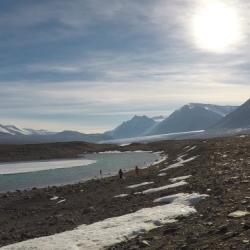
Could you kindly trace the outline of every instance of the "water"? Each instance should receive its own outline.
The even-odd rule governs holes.
[[[77,164],[77,166],[73,164],[70,168],[69,160],[62,161],[57,161],[56,165],[54,161],[41,162],[35,161],[26,163],[28,167],[25,168],[25,163],[5,164],[0,164],[0,192],[29,189],[33,187],[43,187],[75,183],[80,182],[99,177],[99,172],[101,168],[104,177],[117,174],[118,170],[121,168],[125,170],[129,170],[134,169],[135,165],[142,167],[149,165],[160,159],[159,154],[155,154],[148,152],[126,152],[122,153],[89,154],[82,155],[82,162],[88,160],[89,165]],[[37,171],[37,166],[44,167],[45,163],[47,164],[47,169]],[[8,174],[4,174],[9,166],[11,169]],[[61,164],[61,168],[58,168],[58,162]],[[54,164],[57,168],[52,169]],[[34,164],[32,169],[32,163]]]

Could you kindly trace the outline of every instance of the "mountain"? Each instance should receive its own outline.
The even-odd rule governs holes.
[[[156,122],[161,122],[162,121],[167,117],[165,116],[159,115],[161,116],[155,116],[151,118]]]
[[[24,129],[11,125],[1,125],[0,123],[0,135],[10,135],[14,136],[21,135],[44,135],[53,133],[46,130],[42,130],[28,129]]]
[[[102,134],[85,134],[75,131],[50,132],[46,130],[24,129],[11,125],[0,125],[0,144],[19,144],[40,143],[59,142],[80,141],[91,142],[95,142],[112,139],[110,136]]]
[[[250,129],[250,99],[247,101],[231,113],[226,116],[213,126],[211,126],[210,130],[226,129],[230,130],[231,129]]]
[[[203,104],[193,103],[186,105],[172,113],[169,117],[165,118],[161,116],[150,118],[146,116],[135,116],[131,119],[124,122],[113,130],[100,134],[86,134],[74,131],[51,132],[44,130],[24,129],[11,125],[0,125],[0,144],[20,144],[37,143],[60,142],[78,141],[95,142],[106,141],[116,139],[138,137],[155,135],[200,130],[205,130],[211,127],[215,129],[220,128],[242,128],[250,127],[250,100],[249,100],[235,111],[237,107],[231,106],[222,106],[207,104]]]
[[[203,130],[208,128],[216,123],[224,117],[231,112],[237,108],[233,106],[221,106],[209,104],[189,103],[191,104],[186,105],[172,113],[172,114],[161,122],[157,124],[146,132],[147,135],[153,135],[171,133],[191,131],[199,130]]]
[[[27,128],[25,129],[24,129],[27,133],[29,135],[49,135],[54,134],[57,132],[53,132],[46,130],[40,129],[38,130]]]
[[[105,135],[111,136],[114,139],[126,138],[137,137],[144,134],[145,132],[146,131],[157,123],[153,118],[150,118],[146,116],[134,116],[133,118],[125,122],[124,122],[113,130],[111,131],[106,132]]]

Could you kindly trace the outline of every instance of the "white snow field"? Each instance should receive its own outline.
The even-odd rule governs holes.
[[[197,148],[197,146],[192,146],[194,147],[188,148],[189,149],[185,152],[189,152]]]
[[[114,198],[119,198],[126,197],[130,194],[120,194],[113,197]]]
[[[166,155],[164,156],[160,159],[152,164],[155,165],[156,165],[161,163],[165,161],[166,159],[167,161],[168,156]]]
[[[23,173],[40,171],[47,170],[56,169],[69,168],[81,166],[86,166],[92,164],[96,162],[95,160],[81,159],[75,159],[73,160],[67,160],[39,161],[12,163],[4,163],[0,164],[0,174],[12,174]]]
[[[161,173],[157,175],[160,177],[165,176],[166,176],[166,173]]]
[[[158,192],[172,188],[178,187],[180,186],[187,185],[188,183],[184,181],[180,181],[180,182],[175,183],[163,186],[157,188],[153,188],[145,190],[141,192],[137,192],[136,194],[149,194],[153,193]]]
[[[58,196],[54,196],[51,198],[49,199],[53,201],[54,200],[58,200],[60,198]]]
[[[128,186],[127,187],[127,188],[132,189],[137,188],[143,186],[154,184],[154,182],[145,182],[141,183]]]
[[[105,247],[110,246],[135,237],[139,235],[168,223],[174,223],[179,216],[187,216],[196,212],[195,208],[191,204],[205,195],[193,194],[178,194],[173,198],[168,198],[168,202],[172,200],[174,201],[173,203],[160,206],[156,206],[151,208],[144,208],[136,212],[117,217],[110,218],[105,220],[88,225],[82,225],[72,231],[68,231],[50,236],[41,237],[6,246],[1,248],[3,250],[70,250],[93,250],[102,249]]]
[[[179,204],[194,205],[198,203],[200,201],[209,196],[205,194],[193,193],[189,194],[187,193],[179,193],[177,194],[171,195],[159,198],[154,200],[155,203],[168,203]]]
[[[179,181],[189,179],[191,176],[192,178],[192,175],[188,175],[186,176],[182,176],[174,178],[170,178],[170,180],[169,178],[170,182],[174,183]]]
[[[169,169],[180,167],[184,166],[185,163],[195,160],[198,156],[195,156],[184,160],[183,157],[186,155],[182,155],[184,156],[181,156],[177,158],[177,162],[170,165],[165,168],[161,169],[160,172],[165,171]]]

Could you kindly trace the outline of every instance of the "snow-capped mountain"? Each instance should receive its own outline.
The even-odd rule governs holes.
[[[174,112],[168,117],[161,122],[150,128],[146,133],[146,135],[151,135],[171,133],[191,131],[200,130],[204,130],[213,125],[229,113],[236,109],[236,107],[230,106],[221,106],[209,104],[190,103],[182,107]]]
[[[191,103],[187,105],[191,108],[191,109],[196,107],[200,107],[206,109],[204,110],[208,110],[214,113],[216,113],[221,116],[223,117],[227,115],[233,111],[238,107],[236,106],[222,106],[211,104],[205,104],[195,103]]]
[[[50,132],[46,130],[42,130],[28,129],[19,128],[19,127],[12,125],[1,125],[0,123],[0,134],[3,135],[10,135],[14,136],[19,135],[44,135],[53,134],[53,132]]]
[[[161,116],[151,118],[147,116],[135,116],[131,119],[124,122],[113,130],[100,134],[86,134],[75,131],[52,132],[45,130],[38,130],[25,128],[21,128],[11,125],[0,125],[0,144],[11,143],[37,143],[58,142],[75,141],[98,142],[107,140],[155,135],[203,130],[205,130],[215,125],[222,128],[227,127],[250,127],[249,113],[250,107],[250,99],[249,101],[235,111],[234,110],[238,107],[230,106],[221,106],[208,104],[190,103],[173,112],[169,117],[165,118]],[[228,114],[232,112],[229,116]]]
[[[55,134],[55,132],[53,132],[46,130],[40,129],[38,130],[26,128],[23,130],[28,133],[26,134],[33,135],[46,135]]]
[[[62,142],[77,141],[96,142],[111,139],[108,135],[102,134],[85,134],[75,131],[50,132],[46,130],[24,129],[11,125],[0,125],[0,144],[15,144],[38,143],[45,143]]]

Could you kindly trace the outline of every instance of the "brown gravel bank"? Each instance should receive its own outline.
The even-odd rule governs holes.
[[[113,247],[110,249],[221,249],[250,249],[250,220],[249,216],[238,218],[227,217],[230,213],[237,210],[250,211],[250,137],[234,137],[206,140],[157,142],[146,145],[139,144],[123,147],[124,150],[143,149],[158,151],[162,150],[169,156],[167,161],[160,164],[141,171],[139,177],[135,176],[134,172],[125,173],[125,180],[120,180],[116,177],[112,177],[101,180],[95,180],[77,184],[58,187],[53,187],[28,191],[2,194],[0,198],[0,246],[28,239],[72,229],[81,224],[88,224],[108,218],[125,214],[136,211],[142,208],[156,206],[152,201],[157,198],[179,192],[197,192],[210,195],[209,197],[201,202],[196,207],[198,213],[185,219],[180,219],[177,223],[163,226],[148,233]],[[148,188],[142,187],[128,191],[127,186],[146,181],[155,182],[150,187],[158,187],[170,184],[169,178],[185,175],[193,175],[188,181],[188,185],[175,188],[147,195],[135,195],[134,193]],[[185,159],[190,157],[200,155],[195,160],[187,163],[182,167],[168,170],[165,176],[158,177],[159,170],[174,162],[178,156],[183,155]],[[129,196],[121,198],[112,198],[116,195],[127,192]],[[55,196],[59,197],[58,200],[49,200]],[[66,200],[61,203],[56,203],[61,200]],[[196,147],[189,151],[192,146]]]

